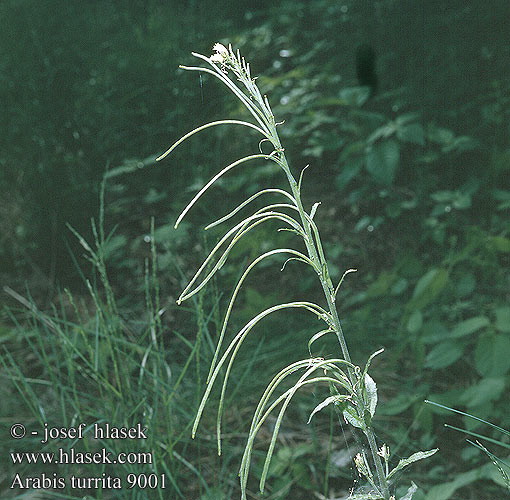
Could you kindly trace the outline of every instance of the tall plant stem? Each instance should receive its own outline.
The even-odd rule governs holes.
[[[335,302],[335,297],[334,292],[330,284],[328,268],[325,259],[321,260],[314,239],[312,232],[310,220],[305,211],[302,204],[299,186],[292,174],[279,139],[274,123],[271,123],[271,135],[275,145],[280,152],[279,159],[289,182],[299,213],[306,237],[304,241],[306,246],[309,257],[321,272],[319,275],[319,279],[324,292],[333,326],[342,352],[343,358],[351,364],[351,359],[348,348],[342,329]],[[371,426],[367,426],[364,430],[369,446],[373,462],[375,466],[380,492],[383,496],[385,500],[389,500],[390,497],[388,485],[385,475],[381,458],[378,454],[378,449],[374,433]],[[362,409],[362,416],[366,409],[362,395],[355,391],[357,407]],[[355,387],[357,380],[352,368],[348,368],[348,372],[351,385]]]
[[[242,124],[255,128],[265,137],[262,142],[269,140],[275,149],[266,159],[270,158],[280,165],[287,177],[304,232],[303,237],[309,258],[317,272],[328,306],[327,318],[323,318],[335,332],[345,361],[349,363],[348,376],[353,392],[353,402],[357,410],[360,422],[364,422],[362,428],[367,438],[374,466],[376,470],[379,492],[385,500],[390,500],[388,484],[383,468],[381,458],[378,454],[376,439],[370,424],[366,422],[365,414],[369,411],[363,392],[364,381],[360,379],[359,373],[352,367],[351,359],[346,341],[344,337],[335,303],[336,292],[331,281],[318,230],[312,219],[317,206],[314,206],[309,214],[304,210],[300,195],[301,179],[298,184],[292,174],[277,132],[275,119],[266,96],[263,97],[251,76],[249,66],[240,55],[239,51],[235,55],[230,45],[228,49],[219,43],[213,47],[216,53],[210,58],[193,53],[197,57],[209,63],[213,69],[194,67],[183,67],[189,70],[206,72],[221,80],[241,101],[261,127],[243,121]],[[248,91],[248,96],[226,75],[229,69],[233,71],[236,77]],[[165,155],[171,151],[180,142],[177,142]],[[190,135],[200,130],[196,129]]]

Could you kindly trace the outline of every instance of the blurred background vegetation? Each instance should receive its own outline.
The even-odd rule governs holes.
[[[7,430],[14,417],[60,425],[70,421],[148,422],[154,435],[147,448],[157,450],[158,470],[172,477],[166,494],[137,490],[131,498],[237,498],[236,470],[254,404],[266,381],[263,372],[275,374],[285,360],[306,357],[306,339],[314,327],[301,317],[268,320],[235,370],[240,384],[232,392],[226,418],[223,458],[216,457],[213,432],[216,417],[211,409],[196,441],[189,440],[190,424],[198,405],[223,310],[239,266],[284,236],[267,227],[253,233],[251,245],[236,249],[214,294],[201,295],[190,305],[177,308],[175,301],[187,279],[216,240],[216,233],[203,235],[199,230],[257,190],[284,181],[274,169],[263,165],[234,172],[201,202],[177,231],[172,230],[175,219],[192,195],[221,167],[258,147],[255,138],[231,126],[209,131],[180,147],[169,159],[155,167],[154,158],[185,132],[209,120],[239,116],[242,110],[213,79],[179,71],[177,65],[191,63],[191,50],[208,55],[214,42],[230,43],[243,52],[282,125],[280,133],[295,173],[309,163],[303,186],[306,203],[322,202],[317,215],[332,273],[339,277],[348,268],[359,269],[343,284],[338,305],[355,362],[364,363],[367,355],[384,345],[386,352],[372,368],[381,399],[376,420],[382,436],[399,458],[409,450],[440,447],[440,454],[413,469],[413,479],[425,490],[417,500],[501,498],[501,479],[482,453],[466,444],[464,435],[443,428],[444,422],[478,431],[477,423],[423,404],[427,398],[509,427],[510,313],[510,49],[507,2],[370,0],[188,1],[138,0],[101,2],[5,0],[0,5],[0,100],[3,127],[0,142],[0,273],[2,292],[2,425]],[[355,476],[347,456],[355,447],[347,432],[342,435],[328,415],[318,415],[314,424],[306,427],[309,408],[321,396],[310,391],[286,417],[267,498],[344,498]],[[239,326],[262,308],[284,300],[317,295],[315,280],[289,266],[284,274],[269,265],[248,282],[235,320]],[[4,437],[1,443],[0,497],[11,498],[10,481],[17,469],[9,462],[8,451],[22,445]],[[89,498],[117,498],[115,491],[89,491]],[[369,66],[368,76],[359,70],[361,56]],[[333,354],[336,345],[325,342],[324,353]],[[261,358],[254,364],[249,349],[256,349]],[[69,490],[66,499],[85,494]]]

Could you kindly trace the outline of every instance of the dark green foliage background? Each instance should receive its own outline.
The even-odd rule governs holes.
[[[191,50],[208,55],[217,40],[241,49],[282,124],[280,133],[295,173],[308,163],[303,192],[307,204],[322,201],[317,217],[336,282],[346,268],[358,268],[342,287],[339,310],[356,363],[383,345],[387,352],[373,367],[381,398],[378,414],[382,439],[398,446],[400,456],[418,447],[440,446],[442,453],[424,468],[417,467],[415,480],[427,489],[487,462],[483,455],[471,452],[461,437],[441,428],[445,420],[466,426],[465,422],[422,404],[426,398],[464,409],[509,428],[510,291],[510,46],[506,27],[508,2],[376,0],[251,2],[239,1],[67,1],[4,0],[0,5],[0,102],[3,127],[0,137],[0,270],[2,284],[21,291],[27,287],[42,310],[56,300],[58,288],[67,287],[80,296],[86,293],[77,265],[87,274],[90,267],[81,257],[83,249],[65,224],[91,239],[90,218],[97,217],[100,182],[105,178],[105,231],[116,230],[105,247],[110,278],[122,309],[133,322],[144,314],[143,265],[151,250],[147,242],[153,217],[162,301],[171,311],[164,327],[193,343],[198,319],[173,305],[184,282],[178,268],[189,277],[220,233],[203,236],[197,231],[257,190],[283,182],[278,173],[264,165],[239,169],[204,198],[177,232],[172,223],[194,192],[223,166],[258,147],[250,133],[230,127],[208,131],[184,145],[163,163],[155,167],[153,158],[184,133],[209,120],[242,115],[243,111],[213,79],[179,71],[177,65],[192,63]],[[314,437],[308,444],[293,439],[282,450],[275,469],[283,497],[310,498],[310,491],[321,491],[326,457],[318,451],[322,443]],[[282,275],[268,267],[249,281],[235,320],[239,324],[278,301],[318,295],[316,284],[290,264]],[[273,375],[284,359],[306,357],[306,340],[312,325],[300,317],[268,321],[264,344],[252,343],[262,352],[257,374],[266,366]],[[235,252],[216,286],[217,294],[200,298],[206,316],[217,300],[222,311],[240,264],[281,242],[292,244],[292,238],[264,227]],[[370,100],[356,84],[355,49],[362,43],[372,44],[377,55],[378,91]],[[213,482],[213,446],[198,451],[186,443],[180,451],[192,463],[202,459],[204,480]],[[231,403],[243,418],[230,418],[234,431],[245,432],[253,399],[244,389]],[[196,498],[203,493],[188,469],[180,468],[181,490]],[[459,489],[455,498],[480,498],[480,491],[500,491],[485,475],[479,489]],[[237,487],[223,468],[217,498],[235,497]],[[183,368],[179,344],[172,336],[167,345],[175,372]],[[305,404],[287,419],[298,434],[304,432]],[[214,466],[235,470],[241,442],[225,443],[233,464]],[[333,474],[331,484],[342,489],[353,478],[347,470],[347,483]],[[199,375],[183,384],[192,394],[199,379]],[[5,313],[0,327],[7,332],[11,323]],[[326,342],[324,352],[330,354],[335,344]],[[256,370],[246,361],[245,370]]]

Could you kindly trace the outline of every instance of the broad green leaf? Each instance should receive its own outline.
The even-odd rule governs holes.
[[[353,406],[349,406],[343,410],[343,415],[347,422],[351,424],[353,427],[363,429],[365,428],[365,425],[363,419],[359,417],[357,412],[355,408]]]
[[[472,199],[471,195],[470,195],[466,193],[457,193],[457,194],[453,202],[453,207],[459,210],[467,209],[467,208],[471,207]]]
[[[463,298],[469,296],[474,290],[476,286],[476,280],[474,275],[470,273],[466,273],[468,274],[463,274],[459,280],[456,285],[456,293],[458,297]]]
[[[389,416],[396,415],[400,414],[412,405],[416,400],[416,398],[414,398],[410,395],[406,393],[407,394],[400,394],[391,400],[385,402],[380,408],[380,414]]]
[[[399,295],[404,292],[407,289],[408,285],[408,280],[404,278],[400,278],[391,288],[391,292],[389,292],[393,295]]]
[[[349,88],[344,88],[340,91],[339,96],[347,105],[360,107],[366,102],[370,95],[369,89],[365,87],[347,87]]]
[[[427,356],[425,362],[425,367],[432,369],[440,369],[448,367],[459,359],[463,353],[463,347],[454,342],[446,341],[434,347]]]
[[[407,329],[409,333],[414,334],[418,332],[421,328],[423,323],[423,318],[422,314],[420,310],[415,310],[411,315],[407,323]]]
[[[408,304],[408,308],[413,309],[421,309],[433,300],[444,288],[447,282],[448,276],[448,272],[444,269],[433,268],[419,279],[414,290],[412,299]]]
[[[383,142],[379,142],[371,146],[367,149],[366,160],[366,168],[374,180],[380,184],[391,185],[394,179],[399,162],[400,156],[400,151],[398,143],[393,140],[388,140]]]
[[[402,127],[407,124],[420,118],[420,114],[418,113],[410,112],[412,113],[405,113],[399,116],[395,119],[395,124],[396,122],[397,126]]]
[[[423,333],[420,339],[426,344],[434,343],[435,344],[443,340],[448,337],[449,331],[444,324],[437,319],[433,319],[429,322],[426,322],[423,326]]]
[[[443,190],[442,191],[438,191],[431,194],[430,197],[435,201],[441,203],[446,203],[450,202],[454,199],[455,195],[454,191]]]
[[[509,371],[510,367],[509,358],[510,360],[510,339],[507,335],[499,334],[484,334],[479,337],[475,351],[475,366],[479,374],[486,377],[496,377],[503,376]]]
[[[411,392],[403,391],[394,398],[384,402],[384,405],[380,406],[378,411],[384,415],[396,415],[401,413],[420,400],[423,402],[424,397],[429,393],[430,389],[427,384],[421,384],[417,387],[413,387]]]
[[[388,474],[387,479],[389,479],[397,472],[403,469],[413,463],[420,460],[425,459],[435,454],[438,450],[438,448],[427,451],[423,452],[424,451],[417,452],[413,454],[409,457],[405,459],[401,459],[395,468]]]
[[[108,260],[112,258],[112,256],[118,257],[124,253],[125,248],[127,241],[126,237],[122,235],[115,235],[107,240],[103,248],[104,254],[104,258]]]
[[[428,140],[441,144],[447,144],[453,141],[456,135],[450,130],[445,128],[441,128],[434,125],[429,125],[428,130]]]
[[[425,134],[422,125],[418,123],[413,123],[398,129],[397,130],[397,137],[401,140],[405,142],[410,142],[415,144],[424,145],[425,143]]]
[[[358,175],[363,165],[363,160],[360,158],[355,158],[353,159],[349,159],[341,168],[340,174],[336,176],[335,183],[336,187],[341,191],[346,188],[346,187],[352,179]]]
[[[387,294],[390,288],[395,281],[397,277],[395,273],[387,271],[382,271],[378,276],[376,280],[368,287],[367,292],[367,296],[371,298],[375,297],[379,297]]]
[[[495,325],[496,329],[502,332],[506,333],[510,333],[510,307],[506,306],[497,308],[494,312],[496,316]]]
[[[499,399],[505,387],[505,377],[493,377],[491,378],[484,378],[478,383],[467,388],[462,394],[461,401],[469,407],[483,406],[491,401]]]
[[[452,151],[456,151],[460,152],[470,150],[475,148],[477,144],[475,140],[468,136],[459,136],[454,139],[450,144],[443,146],[442,151],[445,153]]]
[[[493,236],[488,238],[488,242],[492,248],[498,252],[503,253],[509,253],[510,251],[510,239],[500,236]]]
[[[488,318],[484,316],[477,316],[463,321],[455,326],[451,333],[450,338],[457,338],[469,335],[484,327],[489,326],[490,322]]]
[[[464,487],[477,480],[489,477],[489,468],[488,465],[457,475],[455,480],[432,487],[428,492],[424,500],[449,500],[454,493],[460,488]]]

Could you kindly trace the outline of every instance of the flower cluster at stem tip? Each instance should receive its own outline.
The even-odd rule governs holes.
[[[211,61],[216,62],[222,63],[226,57],[227,59],[228,57],[228,50],[225,46],[220,43],[216,43],[213,47],[214,54],[210,57]]]

